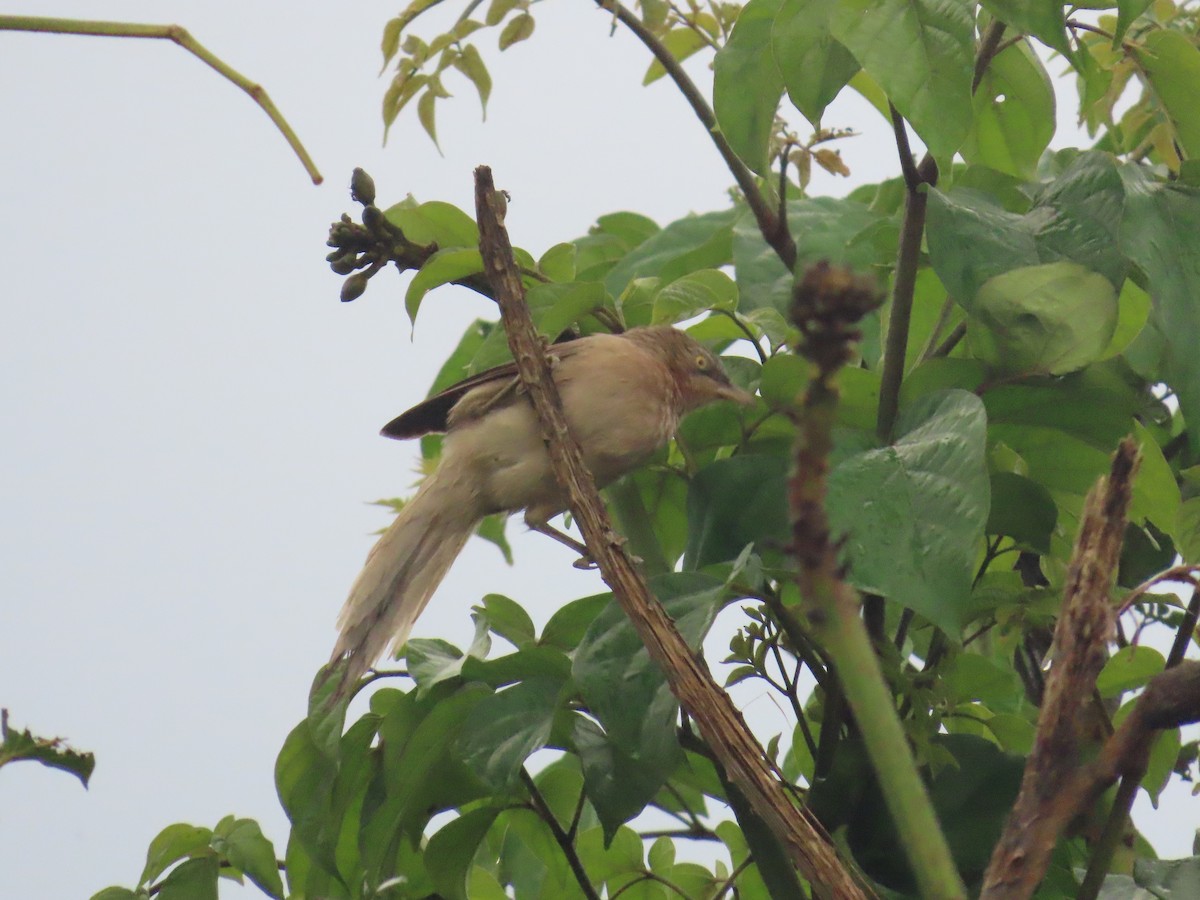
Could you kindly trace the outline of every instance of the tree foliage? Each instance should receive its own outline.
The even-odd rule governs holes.
[[[827,507],[846,582],[862,593],[865,625],[897,717],[966,890],[977,893],[1025,772],[1054,655],[1050,645],[1087,496],[1128,434],[1141,450],[1111,602],[1125,613],[1094,686],[1076,699],[1092,719],[1079,751],[1093,756],[1132,713],[1139,691],[1179,662],[1192,640],[1199,603],[1148,590],[1167,580],[1191,581],[1200,550],[1196,465],[1200,447],[1200,251],[1200,53],[1195,12],[1166,0],[1102,3],[1094,14],[1032,0],[989,0],[981,5],[891,0],[751,0],[743,6],[642,0],[636,12],[599,0],[652,54],[645,81],[672,77],[729,164],[739,191],[730,206],[660,225],[633,211],[603,215],[588,233],[535,254],[517,250],[535,325],[547,337],[670,322],[723,349],[732,379],[759,396],[755,408],[711,407],[690,417],[661,457],[611,490],[609,504],[681,634],[699,652],[720,609],[738,603],[745,617],[728,642],[726,685],[757,679],[792,712],[792,732],[766,741],[766,752],[795,797],[816,815],[866,885],[880,896],[918,896],[907,809],[896,807],[846,657],[805,624],[792,554],[788,479],[817,369],[802,357],[790,312],[798,279],[821,259],[875,275],[887,301],[863,320],[857,354],[837,377],[838,403],[831,413]],[[308,716],[286,738],[274,776],[292,827],[283,860],[289,897],[795,898],[809,891],[774,835],[722,771],[611,596],[568,598],[540,631],[515,600],[490,594],[474,609],[475,639],[466,650],[440,640],[410,640],[403,670],[373,676],[368,711],[351,724],[317,679]],[[332,228],[330,261],[353,301],[389,263],[414,272],[403,301],[413,319],[449,283],[488,293],[473,216],[439,200],[375,205],[375,187],[360,173],[354,185],[363,223],[345,217]],[[436,109],[452,73],[471,81],[485,107],[493,87],[479,42],[495,33],[500,51],[535,35],[534,6],[521,0],[469,4],[446,30],[426,40],[413,26],[438,0],[417,0],[384,28],[383,58],[394,74],[382,103],[385,127],[414,99],[420,123],[436,142]],[[1131,825],[1120,793],[1099,798],[1060,839],[1037,897],[1079,897],[1083,876],[1113,897],[1200,895],[1197,860],[1161,862]],[[272,898],[285,896],[271,847],[253,822],[228,818],[211,830],[174,824],[153,842],[137,888],[104,890],[96,897],[215,897],[217,876],[248,877]],[[845,172],[833,143],[851,135],[821,125],[828,107],[843,91],[857,91],[895,126],[898,177],[836,199],[807,193],[813,166]],[[1140,778],[1121,775],[1156,800],[1172,779],[1193,779],[1197,745],[1160,724]],[[508,358],[503,327],[473,322],[433,383],[433,391]],[[1091,147],[1049,151],[1056,107],[1046,60],[1072,73]],[[679,64],[690,56],[712,61],[712,106]],[[1148,624],[1175,630],[1170,659],[1135,639]],[[929,150],[920,160],[909,151],[910,130]],[[481,530],[504,547],[502,521]],[[434,462],[440,442],[427,438],[421,449]]]

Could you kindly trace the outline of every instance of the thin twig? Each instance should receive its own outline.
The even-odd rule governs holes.
[[[581,890],[588,900],[600,900],[600,894],[592,884],[570,836],[564,831],[527,770],[523,766],[520,771],[520,780],[529,792],[536,812],[548,827],[562,851]]]
[[[249,80],[206,49],[181,26],[82,20],[14,15],[0,15],[0,31],[18,31],[95,36],[161,39],[172,41],[199,59],[245,92],[263,109],[285,138],[301,162],[314,184],[321,184],[323,179],[308,153],[293,130],[275,106],[262,86]]]
[[[702,93],[674,56],[642,22],[639,17],[614,0],[594,0],[600,8],[611,13],[645,45],[668,73],[703,125],[741,190],[756,220],[763,237],[774,250],[789,271],[794,268],[796,260],[796,245],[761,192],[755,176],[736,154],[720,129],[713,111]]]
[[[1193,593],[1178,629],[1166,662],[1165,668],[1173,668],[1183,661],[1187,650],[1193,640],[1197,623],[1200,618],[1200,588],[1196,588]]]

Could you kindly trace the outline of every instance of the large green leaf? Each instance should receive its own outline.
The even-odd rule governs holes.
[[[1063,374],[1078,370],[1101,357],[1109,346],[1117,321],[1117,296],[1109,280],[1072,262],[1057,262],[1011,270],[994,277],[981,286],[968,319],[968,336],[973,353],[999,373],[1023,375],[1036,374]]]
[[[768,145],[774,126],[774,119],[783,90],[783,80],[771,49],[772,28],[784,0],[749,0],[739,13],[736,24],[725,45],[719,49],[714,59],[713,108],[720,128],[732,148],[751,170],[764,175],[768,167]]]
[[[171,866],[182,859],[203,854],[208,850],[213,834],[211,829],[179,823],[165,827],[151,842],[147,852],[147,860],[139,880],[139,885],[147,885],[154,881]]]
[[[860,589],[882,595],[916,611],[952,635],[969,619],[968,603],[977,551],[989,514],[989,483],[985,461],[986,414],[977,396],[957,390],[926,395],[901,412],[895,444],[852,456],[834,469],[829,478],[829,515],[834,532],[848,535],[845,553],[851,583]]]
[[[501,810],[491,806],[486,806],[460,815],[444,826],[429,839],[425,854],[430,875],[438,889],[439,894],[449,900],[468,900],[467,884],[472,862],[480,844]]]
[[[384,214],[388,221],[400,228],[408,240],[420,245],[436,244],[440,249],[459,248],[477,248],[479,241],[478,227],[471,216],[451,204],[441,201],[417,203],[412,197],[387,209]]]
[[[1127,265],[1122,255],[1113,251],[1121,220],[1124,197],[1122,179],[1111,156],[1096,151],[1078,155],[1060,176],[1043,188],[1029,212],[1021,216],[1006,210],[992,198],[975,190],[930,191],[927,234],[931,262],[950,295],[970,312],[980,287],[994,276],[1022,267],[1069,260],[1107,277],[1116,289],[1122,285]]]
[[[1036,482],[1015,473],[999,472],[991,475],[991,502],[986,532],[992,535],[1004,535],[1012,538],[1019,544],[1041,554],[1050,553],[1050,540],[1057,522],[1057,508],[1047,489]]]
[[[1049,77],[1041,62],[1025,42],[1019,42],[1000,53],[991,61],[973,97],[974,125],[961,150],[964,159],[1029,181],[1035,178],[1038,161],[1055,132],[1055,97]]]
[[[994,16],[1010,26],[1012,31],[1033,35],[1050,47],[1069,57],[1072,53],[1067,36],[1063,3],[1043,0],[982,0],[983,7]]]
[[[651,658],[620,606],[614,603],[604,608],[593,622],[575,653],[572,673],[587,708],[603,727],[606,737],[645,774],[645,785],[655,782],[646,803],[683,758],[675,733],[678,704],[657,664]],[[690,646],[697,649],[710,627],[726,591],[722,582],[703,573],[679,572],[651,578],[649,586]]]
[[[789,524],[786,502],[786,479],[789,461],[781,456],[769,454],[742,454],[717,461],[702,469],[692,480],[688,492],[688,543],[684,557],[684,568],[689,570],[735,559],[748,544],[774,543],[781,546],[788,538]]]
[[[656,277],[668,282],[697,269],[717,268],[731,262],[733,225],[745,211],[737,207],[701,215],[690,215],[671,224],[649,236],[617,263],[604,279],[605,288],[615,297],[619,297],[632,280],[645,277]]]
[[[549,740],[555,716],[559,712],[563,680],[536,678],[518,683],[481,700],[458,737],[458,751],[475,774],[492,789],[499,792],[515,786],[523,764],[530,754],[546,745]]]
[[[484,789],[452,751],[463,727],[481,700],[493,693],[487,686],[475,683],[464,685],[441,685],[409,705],[399,706],[384,717],[379,726],[384,795],[380,804],[364,810],[361,834],[362,859],[368,885],[378,885],[395,873],[394,846],[402,833],[412,840],[422,833],[429,818],[434,812],[464,803],[481,795]]]
[[[783,0],[771,29],[771,48],[790,100],[814,127],[819,125],[823,112],[860,67],[850,52],[831,35],[829,28],[829,20],[838,0]]]
[[[1121,171],[1126,193],[1124,216],[1120,229],[1121,248],[1143,273],[1154,306],[1151,322],[1164,338],[1161,378],[1176,392],[1188,429],[1190,444],[1195,449],[1200,448],[1200,395],[1200,321],[1195,311],[1196,298],[1200,296],[1200,243],[1194,239],[1200,232],[1200,189],[1158,183],[1138,167],[1125,167]]]
[[[254,820],[227,816],[219,822],[214,830],[211,845],[213,850],[230,865],[243,873],[266,894],[277,900],[282,900],[284,893],[273,843],[264,836],[258,823]]]
[[[185,861],[171,871],[160,884],[157,896],[160,900],[218,900],[219,861],[214,853]]]
[[[1156,28],[1147,33],[1137,54],[1137,58],[1153,89],[1155,97],[1167,113],[1178,141],[1187,157],[1194,158],[1200,156],[1200,107],[1196,102],[1197,86],[1200,82],[1200,51],[1189,36],[1180,31]]]
[[[831,18],[831,33],[851,51],[866,72],[879,83],[896,109],[906,118],[936,157],[947,157],[959,148],[972,125],[971,87],[974,55],[974,17],[970,4],[940,0],[840,0]]]
[[[481,273],[484,269],[478,248],[449,248],[438,251],[428,258],[411,281],[405,297],[405,307],[410,319],[414,322],[425,294],[435,287]]]

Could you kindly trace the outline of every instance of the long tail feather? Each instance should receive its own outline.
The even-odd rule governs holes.
[[[341,631],[330,662],[346,657],[347,665],[342,684],[347,685],[357,681],[382,654],[390,640],[394,652],[405,643],[414,624],[482,517],[467,486],[441,469],[430,476],[372,548],[362,570],[353,585],[337,622]]]

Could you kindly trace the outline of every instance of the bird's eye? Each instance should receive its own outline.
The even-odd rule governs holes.
[[[698,355],[695,359],[696,367],[701,370],[706,370],[709,365],[708,359],[702,355]]]

